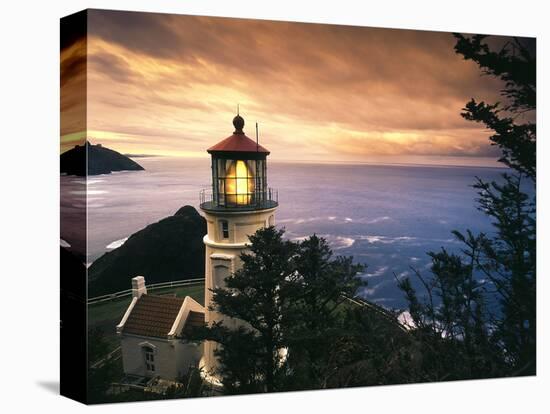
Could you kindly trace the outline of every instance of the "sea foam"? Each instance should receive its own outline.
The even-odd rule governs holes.
[[[108,249],[115,249],[121,247],[128,239],[128,237],[121,239],[112,242],[105,247]]]

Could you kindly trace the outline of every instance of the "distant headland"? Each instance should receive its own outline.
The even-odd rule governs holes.
[[[62,154],[60,158],[60,165],[61,173],[80,176],[91,175],[108,174],[114,171],[131,171],[144,170],[144,168],[136,162],[126,156],[119,153],[100,144],[94,145],[87,141],[84,145],[77,145],[72,149]],[[86,152],[87,154],[87,163],[86,160]],[[87,175],[86,172],[86,164],[87,166]]]

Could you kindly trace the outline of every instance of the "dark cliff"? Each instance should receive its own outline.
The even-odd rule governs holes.
[[[89,283],[89,297],[115,292],[131,288],[131,278],[139,275],[144,276],[147,284],[190,278],[204,277],[204,258],[205,250],[202,238],[207,232],[205,219],[191,206],[186,206],[179,209],[173,216],[167,217],[135,233],[120,247],[105,254],[95,261],[88,269]]]

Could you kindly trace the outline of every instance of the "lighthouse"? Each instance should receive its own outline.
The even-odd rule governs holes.
[[[274,214],[278,204],[277,192],[267,186],[267,156],[271,153],[264,147],[259,144],[256,130],[256,141],[246,136],[243,130],[246,121],[238,114],[233,119],[234,131],[232,135],[206,150],[211,155],[212,184],[209,189],[200,192],[200,206],[207,222],[207,233],[203,239],[205,246],[205,321],[207,325],[222,321],[226,327],[235,328],[239,321],[227,317],[213,309],[213,300],[212,289],[224,287],[226,278],[242,266],[240,255],[248,249],[249,237],[261,228],[274,225]],[[218,363],[214,353],[217,344],[206,341],[201,365],[207,374],[215,375]]]

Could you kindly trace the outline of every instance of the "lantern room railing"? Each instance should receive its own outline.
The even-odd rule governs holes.
[[[214,197],[214,194],[211,188],[200,190],[200,208],[207,211],[247,211],[274,208],[278,206],[278,191],[269,187],[265,192],[255,192],[247,194],[237,194],[232,196],[236,196],[231,201],[227,194]],[[227,201],[223,198],[227,197]]]

